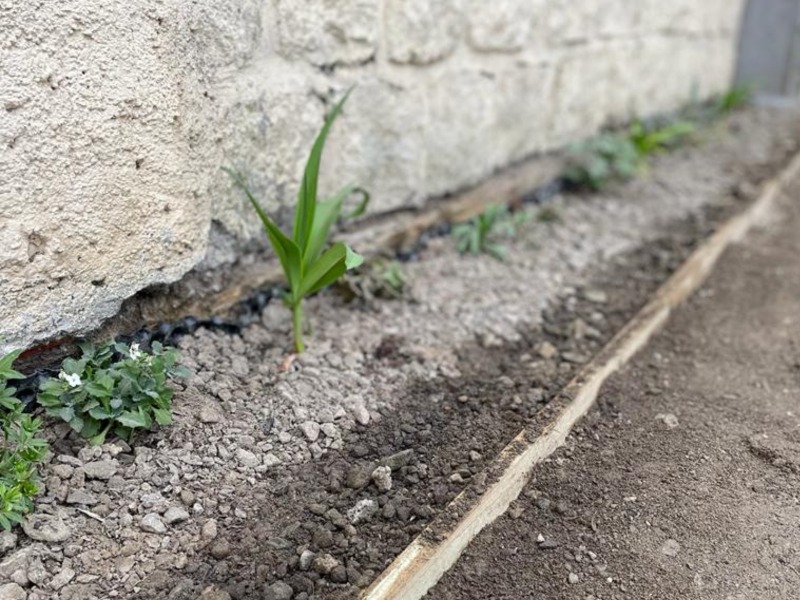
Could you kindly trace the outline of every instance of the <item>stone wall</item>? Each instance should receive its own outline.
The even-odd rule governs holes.
[[[118,311],[121,301],[150,285],[175,281],[193,269],[223,268],[261,239],[257,221],[219,167],[227,164],[244,172],[268,209],[287,219],[307,152],[328,105],[353,83],[356,89],[331,138],[323,165],[323,191],[354,180],[373,191],[372,212],[420,204],[423,200],[468,186],[510,163],[590,135],[608,123],[675,109],[693,96],[706,97],[728,87],[735,59],[735,40],[743,0],[237,0],[60,0],[56,2],[0,1],[0,332],[2,347],[25,346],[58,334],[87,332]]]

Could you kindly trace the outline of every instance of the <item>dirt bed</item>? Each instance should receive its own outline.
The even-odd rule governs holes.
[[[260,322],[235,335],[203,330],[181,340],[185,362],[195,373],[175,399],[176,425],[140,439],[133,450],[120,442],[87,449],[54,426],[54,460],[45,469],[46,488],[28,537],[6,538],[0,578],[25,586],[29,600],[111,598],[194,600],[343,598],[356,596],[566,382],[570,377],[634,312],[720,218],[753,196],[759,182],[780,166],[797,146],[797,113],[749,109],[709,132],[706,144],[661,157],[645,178],[596,196],[563,196],[554,203],[562,221],[548,224],[531,220],[510,243],[510,260],[502,264],[488,257],[457,257],[448,238],[435,239],[408,268],[413,283],[411,299],[362,307],[344,303],[329,293],[311,300],[307,311],[315,329],[308,351],[285,371],[288,335],[285,309],[271,302]]]
[[[676,312],[670,324],[626,370],[611,379],[600,393],[598,406],[572,434],[565,445],[540,469],[508,513],[483,532],[428,597],[436,600],[503,599],[653,599],[786,600],[797,598],[800,570],[797,536],[800,518],[797,501],[800,469],[800,339],[798,325],[800,318],[800,202],[800,181],[783,198],[782,212],[769,227],[728,252],[710,279],[687,305]]]

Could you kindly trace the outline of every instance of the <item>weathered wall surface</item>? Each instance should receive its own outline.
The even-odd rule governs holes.
[[[229,263],[260,234],[255,218],[219,167],[227,164],[244,172],[268,208],[287,217],[308,149],[329,104],[353,83],[358,86],[333,134],[323,164],[323,190],[331,190],[352,180],[367,185],[374,194],[373,212],[404,206],[475,183],[510,162],[590,135],[606,123],[675,109],[696,93],[702,98],[729,87],[742,0],[287,0],[62,0],[58,2],[0,2],[0,347],[23,346],[64,332],[85,333],[116,312],[122,300],[151,284],[175,281],[192,269],[216,268]]]

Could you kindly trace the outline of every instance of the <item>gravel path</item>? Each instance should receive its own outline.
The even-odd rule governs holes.
[[[686,306],[677,311],[668,327],[628,368],[605,385],[596,408],[574,432],[565,446],[540,468],[510,511],[477,538],[457,564],[427,596],[435,600],[504,599],[578,600],[651,599],[787,600],[797,598],[800,585],[800,508],[797,495],[800,484],[800,224],[800,180],[783,196],[781,213],[772,224],[726,254],[712,277]]]

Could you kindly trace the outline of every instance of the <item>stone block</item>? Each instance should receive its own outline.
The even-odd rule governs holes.
[[[313,3],[302,0],[276,0],[276,23],[279,37],[278,50],[281,55],[290,59],[304,59],[317,66],[324,66],[341,64],[350,65],[367,62],[374,57],[377,47],[379,28],[379,0],[319,0]]]
[[[553,103],[550,114],[550,125],[548,129],[548,142],[551,147],[558,147],[595,134],[605,123],[612,100],[611,89],[618,84],[617,69],[611,47],[599,47],[597,48],[579,48],[564,56],[556,67],[553,86]]]
[[[464,29],[463,17],[458,0],[388,0],[385,5],[386,41],[389,59],[394,63],[423,65],[439,61],[453,53],[458,44]]]
[[[469,29],[468,39],[471,46],[478,51],[495,52],[515,52],[523,49],[529,42],[534,23],[543,17],[544,2],[540,0],[498,0],[494,2],[487,2],[483,0],[469,0],[465,12]]]

